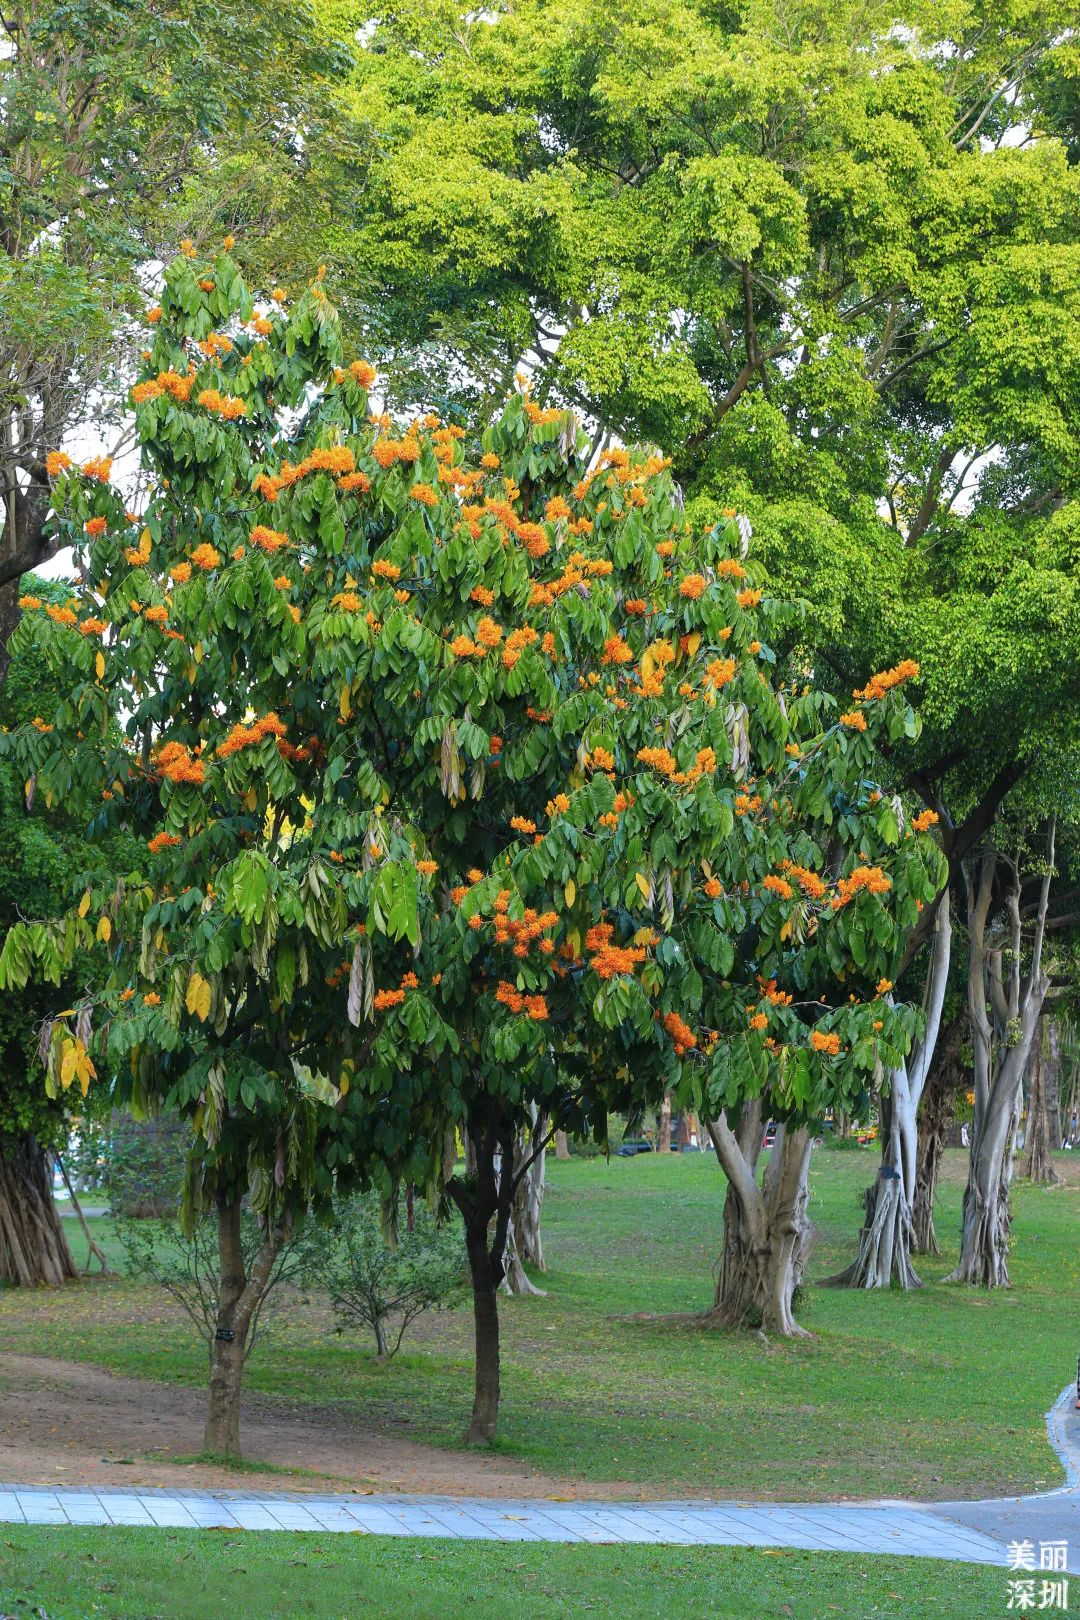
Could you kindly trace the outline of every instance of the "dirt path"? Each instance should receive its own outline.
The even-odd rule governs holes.
[[[362,1426],[353,1413],[334,1406],[289,1408],[251,1396],[243,1403],[242,1436],[246,1454],[283,1472],[243,1474],[212,1466],[174,1462],[171,1457],[195,1454],[202,1445],[203,1394],[198,1390],[117,1375],[93,1366],[40,1357],[0,1353],[0,1483],[177,1487],[305,1491],[389,1490],[497,1497],[541,1496],[642,1497],[639,1486],[577,1484],[509,1459],[428,1446]],[[290,1475],[288,1469],[313,1469],[319,1478]]]

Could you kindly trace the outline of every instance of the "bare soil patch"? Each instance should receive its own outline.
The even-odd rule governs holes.
[[[0,1481],[8,1483],[349,1492],[395,1491],[508,1498],[523,1496],[641,1497],[640,1486],[574,1482],[499,1456],[444,1450],[365,1427],[344,1407],[302,1404],[292,1408],[254,1396],[243,1402],[242,1436],[246,1454],[281,1471],[246,1473],[210,1465],[172,1460],[198,1451],[202,1441],[203,1395],[197,1390],[114,1374],[93,1366],[42,1357],[0,1353]],[[288,1473],[290,1469],[312,1470],[319,1478]]]

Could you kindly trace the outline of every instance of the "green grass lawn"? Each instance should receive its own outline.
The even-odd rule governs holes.
[[[1073,1373],[1076,1358],[1080,1155],[1058,1158],[1072,1184],[1057,1189],[1016,1188],[1011,1290],[988,1294],[933,1284],[911,1295],[810,1289],[800,1315],[815,1337],[789,1344],[701,1330],[692,1317],[710,1302],[710,1270],[719,1239],[724,1180],[710,1155],[554,1161],[545,1211],[546,1297],[503,1302],[505,1381],[500,1447],[547,1469],[584,1480],[622,1481],[650,1492],[776,1498],[997,1495],[1054,1486],[1062,1476],[1045,1439],[1043,1413]],[[291,1402],[339,1402],[363,1421],[452,1447],[460,1444],[470,1404],[470,1312],[461,1309],[430,1318],[389,1367],[376,1366],[367,1348],[333,1336],[326,1312],[315,1304],[289,1313],[250,1365],[249,1388]],[[0,1294],[0,1340],[7,1349],[91,1361],[128,1374],[202,1384],[206,1353],[166,1300],[121,1278],[47,1294]],[[850,1258],[860,1219],[859,1195],[878,1160],[868,1151],[819,1151],[813,1160],[811,1212],[817,1227],[811,1277],[826,1277]],[[937,1218],[945,1253],[919,1265],[931,1283],[954,1264],[964,1157],[950,1153]]]
[[[0,1538],[0,1605],[5,1615],[27,1620],[151,1620],[204,1620],[211,1613],[253,1620],[378,1616],[383,1620],[532,1620],[537,1617],[618,1614],[621,1620],[759,1620],[777,1615],[799,1620],[873,1620],[879,1617],[967,1620],[1004,1613],[1008,1580],[1005,1570],[911,1559],[718,1548],[672,1548],[419,1542],[367,1536],[118,1529],[4,1528]]]

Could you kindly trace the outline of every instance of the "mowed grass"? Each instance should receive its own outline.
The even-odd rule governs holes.
[[[939,1284],[955,1260],[965,1155],[948,1154],[938,1213],[942,1257],[919,1263],[928,1285],[918,1292],[856,1292],[808,1287],[800,1315],[814,1337],[789,1343],[703,1330],[694,1317],[710,1302],[712,1266],[720,1236],[724,1181],[713,1158],[705,1154],[553,1163],[544,1215],[545,1297],[502,1301],[504,1372],[500,1449],[578,1480],[626,1481],[630,1493],[785,1499],[894,1496],[941,1499],[1017,1493],[1057,1485],[1062,1473],[1045,1440],[1044,1413],[1075,1370],[1080,1156],[1058,1156],[1069,1184],[1055,1189],[1015,1188],[1013,1289],[989,1294]],[[335,1336],[326,1308],[315,1300],[281,1317],[249,1366],[248,1389],[281,1402],[326,1406],[328,1423],[348,1418],[450,1447],[460,1446],[470,1404],[471,1320],[467,1309],[429,1317],[390,1366],[375,1366],[368,1346]],[[94,1362],[131,1375],[203,1384],[206,1353],[176,1310],[155,1291],[121,1278],[47,1293],[0,1294],[0,1341],[9,1350]],[[813,1160],[811,1210],[816,1232],[810,1279],[826,1277],[851,1258],[860,1221],[859,1197],[878,1161],[867,1151],[818,1150]]]
[[[380,1620],[514,1620],[616,1613],[624,1620],[755,1620],[778,1615],[800,1620],[903,1620],[915,1614],[932,1620],[963,1620],[1004,1611],[1008,1590],[1005,1570],[921,1560],[709,1547],[577,1546],[403,1541],[377,1537],[120,1529],[6,1527],[0,1536],[0,1603],[5,1615],[37,1620],[140,1620],[167,1615],[170,1620],[204,1620],[212,1612],[259,1620],[378,1616]]]

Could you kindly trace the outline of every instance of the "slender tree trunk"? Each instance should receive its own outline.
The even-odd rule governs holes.
[[[246,1271],[242,1240],[240,1195],[218,1197],[219,1276],[216,1332],[210,1348],[210,1376],[203,1450],[215,1456],[240,1457],[240,1396],[251,1322],[266,1292],[275,1261],[285,1239],[285,1229],[280,1223],[267,1231],[249,1275]]]
[[[926,987],[926,1027],[924,1037],[908,1061],[890,1071],[888,1093],[882,1098],[881,1165],[876,1179],[864,1196],[866,1215],[853,1265],[829,1280],[830,1285],[869,1288],[887,1288],[894,1282],[905,1290],[922,1286],[911,1259],[914,1199],[916,1191],[917,1113],[938,1037],[951,956],[951,916],[949,890],[944,891],[939,904]]]
[[[54,1161],[63,1179],[73,1211],[78,1219],[88,1246],[88,1254],[86,1263],[83,1269],[83,1275],[87,1274],[94,1259],[98,1261],[103,1276],[112,1274],[105,1254],[94,1238],[66,1168],[60,1156],[55,1154]]]
[[[788,1337],[806,1334],[794,1320],[793,1299],[802,1277],[809,1246],[809,1223],[806,1217],[807,1181],[812,1139],[809,1129],[780,1127],[760,1187],[755,1174],[761,1134],[760,1103],[745,1106],[738,1133],[732,1131],[724,1117],[707,1123],[717,1156],[729,1180],[724,1215],[724,1242],[713,1309],[705,1315],[706,1323],[726,1328],[760,1327],[763,1331]]]
[[[568,1142],[567,1133],[558,1129],[555,1136],[555,1156],[557,1161],[565,1161],[571,1158]]]
[[[1046,1042],[1043,1054],[1043,1086],[1049,1144],[1051,1151],[1060,1149],[1062,1137],[1060,1098],[1061,1064],[1061,1041],[1059,1021],[1048,1015],[1045,1019],[1046,1031]]]
[[[1043,1017],[1036,1032],[1032,1047],[1030,1091],[1028,1100],[1026,1134],[1018,1173],[1024,1178],[1038,1185],[1052,1185],[1060,1182],[1051,1157],[1051,1132],[1047,1094],[1046,1077],[1050,1066],[1047,1056],[1050,1020]]]
[[[670,1092],[665,1092],[657,1116],[657,1150],[662,1153],[671,1151],[671,1129],[672,1101]]]
[[[465,1443],[490,1445],[496,1437],[500,1394],[500,1365],[498,1291],[503,1280],[515,1185],[514,1133],[500,1104],[487,1096],[469,1122],[466,1144],[466,1176],[453,1176],[447,1184],[447,1192],[462,1214],[473,1297],[475,1345],[473,1407]]]
[[[32,1134],[0,1137],[0,1280],[19,1286],[52,1286],[76,1280],[79,1274],[52,1193],[51,1158]]]
[[[384,1361],[388,1358],[389,1350],[386,1337],[383,1318],[376,1313],[373,1322],[373,1326],[377,1349],[377,1357],[380,1361]]]
[[[500,1335],[497,1296],[499,1283],[489,1250],[486,1220],[482,1226],[477,1222],[466,1226],[466,1241],[473,1295],[475,1346],[473,1406],[465,1443],[487,1445],[495,1440],[500,1400]]]

